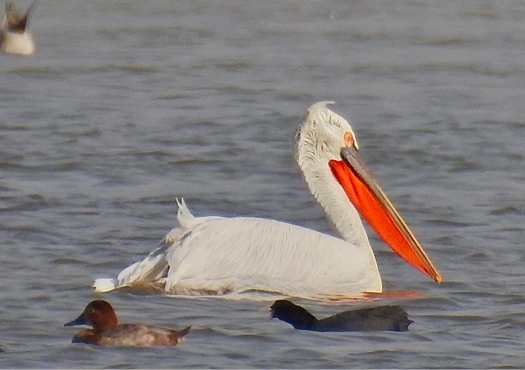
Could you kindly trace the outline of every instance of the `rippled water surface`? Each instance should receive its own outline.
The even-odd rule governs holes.
[[[525,367],[524,217],[525,211],[525,110],[524,93],[525,3],[520,1],[189,1],[40,1],[31,23],[39,52],[28,58],[0,55],[0,220],[2,308],[0,312],[0,367],[151,367],[408,368]],[[386,291],[421,292],[422,298],[384,299],[379,303],[400,303],[414,322],[407,333],[313,333],[296,331],[283,322],[267,320],[266,301],[169,298],[161,294],[120,291],[100,296],[90,289],[94,278],[114,275],[153,249],[174,223],[176,197],[184,197],[195,215],[251,215],[288,221],[324,232],[332,232],[293,163],[292,138],[308,106],[319,100],[336,100],[335,111],[352,121],[363,156],[445,277],[439,286],[401,261],[370,231]],[[177,348],[113,349],[70,344],[75,328],[63,328],[95,297],[112,302],[122,320],[177,328],[193,325],[185,343]],[[297,301],[320,317],[359,305]]]

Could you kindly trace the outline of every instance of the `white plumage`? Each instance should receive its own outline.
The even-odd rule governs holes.
[[[319,102],[310,107],[307,115],[296,136],[295,157],[311,192],[343,239],[338,238],[296,225],[268,219],[245,217],[194,217],[183,200],[178,201],[177,226],[167,234],[162,244],[144,259],[124,269],[116,279],[97,279],[94,286],[97,291],[107,291],[117,288],[141,284],[153,284],[162,286],[166,293],[181,295],[221,295],[257,291],[314,299],[325,299],[358,296],[364,292],[382,292],[382,284],[375,258],[359,215],[340,183],[336,180],[327,162],[333,160],[341,161],[341,150],[350,145],[357,149],[357,142],[348,121],[327,108],[328,102]]]
[[[25,56],[33,54],[35,51],[35,47],[32,35],[27,28],[27,24],[32,10],[36,3],[36,0],[31,5],[23,16],[18,13],[12,3],[6,3],[5,10],[5,14],[0,29],[0,48],[5,54],[21,55]]]

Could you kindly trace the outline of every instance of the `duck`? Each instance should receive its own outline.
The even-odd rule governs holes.
[[[26,12],[23,16],[18,13],[15,7],[12,3],[6,3],[5,8],[5,15],[0,26],[0,49],[3,53],[7,54],[27,56],[35,53],[35,44],[31,33],[27,29],[29,17],[37,1],[34,0]]]
[[[402,332],[407,331],[409,326],[413,321],[408,319],[408,315],[400,306],[394,305],[389,305],[364,308],[342,312],[326,318],[319,320],[305,309],[288,300],[283,299],[275,301],[270,308],[271,310],[271,318],[276,318],[292,325],[295,329],[322,332],[365,331],[395,331]]]
[[[73,338],[72,343],[81,343],[105,346],[128,347],[174,346],[182,343],[184,337],[190,332],[191,325],[179,331],[163,328],[150,326],[142,324],[119,324],[114,309],[107,301],[101,300],[94,300],[87,305],[82,314],[72,321],[65,323],[64,326],[70,326],[85,325],[92,326],[92,329],[85,329],[76,334]]]

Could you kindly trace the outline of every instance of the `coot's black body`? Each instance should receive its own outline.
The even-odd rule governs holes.
[[[324,332],[335,331],[407,331],[409,326],[413,321],[408,319],[407,314],[401,307],[391,305],[358,309],[344,312],[319,320],[302,307],[295,304],[287,300],[277,300],[271,307],[271,314],[272,318],[277,318],[290,324],[296,329]]]

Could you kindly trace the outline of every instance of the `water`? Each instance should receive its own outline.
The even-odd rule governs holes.
[[[29,59],[0,55],[0,192],[2,263],[0,286],[3,298],[0,313],[0,367],[67,367],[203,367],[264,367],[453,368],[523,367],[525,342],[523,250],[525,128],[524,87],[525,3],[507,1],[227,1],[114,1],[64,2],[51,0],[39,3],[31,23],[39,52]],[[333,109],[353,122],[364,159],[425,247],[445,280],[439,286],[398,259],[370,232],[386,291],[419,291],[423,298],[381,301],[402,304],[414,322],[407,333],[302,333],[279,321],[267,321],[266,302],[178,298],[122,291],[96,295],[90,287],[95,277],[112,276],[150,251],[174,224],[175,197],[184,197],[195,215],[251,215],[287,221],[331,233],[321,211],[308,192],[292,159],[292,137],[310,103],[327,99],[339,102]],[[191,324],[193,329],[182,346],[166,349],[103,349],[69,343],[76,329],[62,327],[96,297],[111,301],[122,320],[178,328]],[[357,306],[297,301],[320,317]]]

